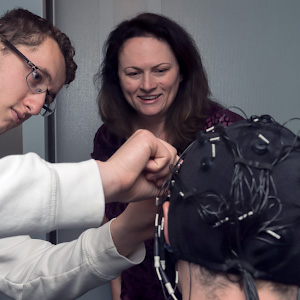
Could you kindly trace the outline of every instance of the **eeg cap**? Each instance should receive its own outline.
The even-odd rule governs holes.
[[[269,115],[259,117],[255,116],[226,127],[216,126],[212,131],[199,133],[196,139],[182,155],[182,162],[173,173],[169,187],[169,198],[170,204],[168,220],[169,237],[174,256],[178,259],[189,261],[218,272],[240,274],[250,287],[249,278],[265,280],[300,286],[300,143],[299,138],[289,130],[273,120]]]

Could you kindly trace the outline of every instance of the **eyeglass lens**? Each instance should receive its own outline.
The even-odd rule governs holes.
[[[34,69],[28,74],[26,78],[27,84],[32,93],[33,93],[37,94],[46,92],[45,98],[45,102],[40,112],[41,116],[48,116],[52,114],[54,112],[55,108],[55,104],[56,104],[53,97],[49,94],[48,87],[48,81],[46,76],[38,69]]]
[[[46,91],[48,87],[48,84],[47,79],[40,70],[36,69],[34,69],[28,74],[26,78],[28,86],[32,93],[39,94],[37,93],[42,93]]]

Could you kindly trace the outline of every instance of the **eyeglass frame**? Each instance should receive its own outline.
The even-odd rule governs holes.
[[[55,109],[55,97],[53,97],[50,93],[48,89],[48,81],[47,77],[41,69],[39,68],[33,63],[22,53],[4,37],[0,35],[0,41],[1,41],[6,45],[16,54],[32,69],[26,76],[26,82],[28,87],[30,91],[34,94],[46,93],[45,100],[45,101],[39,114],[45,117],[49,116],[54,113]],[[46,80],[46,89],[39,91],[34,91],[31,89],[27,79],[30,74],[32,74],[32,73],[37,70],[38,70]],[[53,108],[49,108],[47,105],[47,99],[49,99],[50,97],[49,106],[52,104]],[[42,113],[42,109],[46,110],[44,111],[46,112]],[[52,97],[52,102],[51,100]]]

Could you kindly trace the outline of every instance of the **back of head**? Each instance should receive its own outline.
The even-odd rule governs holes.
[[[177,264],[180,279],[179,284],[183,299],[188,299],[187,295],[193,295],[191,299],[204,300],[212,299],[217,300],[245,300],[245,293],[243,287],[243,283],[240,276],[222,272],[216,272],[196,264],[180,260]],[[270,281],[260,280],[254,280],[259,300],[297,300],[298,288],[297,286],[288,285]],[[254,297],[250,297],[250,299],[258,299]]]
[[[57,43],[65,59],[66,65],[66,79],[65,84],[68,84],[74,80],[77,66],[73,59],[75,54],[75,50],[71,43],[69,38],[57,28],[48,21],[34,14],[27,10],[19,8],[9,11],[0,18],[0,34],[14,45],[24,45],[30,47],[34,47],[39,45],[48,37],[54,39]]]
[[[300,286],[300,275],[298,268],[300,260],[300,139],[289,130],[276,122],[269,116],[265,115],[260,117],[253,117],[226,127],[219,126],[198,134],[197,138],[182,155],[182,163],[177,165],[172,175],[166,200],[170,201],[168,220],[168,234],[175,259],[191,262],[213,271],[233,274],[242,278],[247,299],[256,299],[256,294],[254,280],[261,280],[288,285]]]

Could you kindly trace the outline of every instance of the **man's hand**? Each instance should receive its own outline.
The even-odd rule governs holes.
[[[104,162],[97,161],[100,170],[106,202],[130,202],[144,199],[148,199],[157,195],[160,187],[166,177],[170,172],[170,164],[175,163],[176,155],[176,149],[167,143],[157,138],[150,132],[146,130],[137,130],[126,142],[108,161]]]

